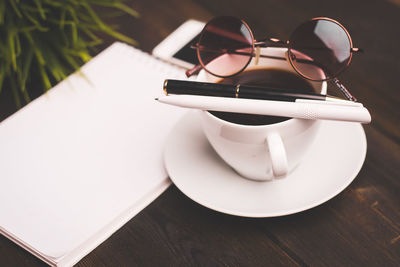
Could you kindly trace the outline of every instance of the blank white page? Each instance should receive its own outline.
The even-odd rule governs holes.
[[[157,60],[145,53],[121,43],[115,43],[82,67],[82,74],[74,74],[0,124],[0,232],[51,263],[59,262],[70,253],[77,253],[77,249],[82,250],[83,255],[85,242],[105,232],[107,228],[121,220],[123,214],[135,215],[143,206],[132,213],[137,203],[153,194],[153,199],[163,192],[156,188],[169,183],[162,159],[163,146],[168,133],[182,113],[180,109],[156,102],[154,98],[162,94],[162,85],[165,78],[183,77],[183,70]]]

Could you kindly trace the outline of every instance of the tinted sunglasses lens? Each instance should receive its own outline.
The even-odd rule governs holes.
[[[333,21],[324,19],[317,19],[305,23],[299,26],[293,33],[290,39],[289,58],[293,66],[300,75],[312,80],[327,80],[335,77],[347,67],[351,59],[351,41],[345,29],[339,24]]]
[[[248,26],[239,19],[232,17],[217,17],[208,23],[203,30],[198,42],[198,47],[197,51],[200,62],[207,71],[216,76],[225,77],[233,75],[243,70],[250,61],[252,57],[253,49],[253,39],[252,34]]]

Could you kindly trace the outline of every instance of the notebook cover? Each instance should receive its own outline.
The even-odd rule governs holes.
[[[122,43],[115,43],[83,66],[80,73],[76,73],[60,83],[47,93],[32,102],[0,124],[0,229],[1,233],[48,263],[54,265],[74,264],[125,223],[167,188],[169,183],[162,159],[163,146],[167,134],[182,113],[180,109],[158,103],[153,99],[162,93],[162,85],[164,78],[182,78],[182,70],[157,60],[149,55]]]

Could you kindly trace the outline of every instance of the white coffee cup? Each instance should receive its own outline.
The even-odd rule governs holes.
[[[298,165],[315,138],[319,127],[320,122],[316,120],[294,119],[294,118],[273,124],[263,125],[242,125],[225,121],[213,115],[206,111],[199,111],[203,130],[209,142],[220,157],[238,173],[245,178],[261,181],[265,181],[284,177],[289,173]],[[267,68],[280,69],[296,73],[285,58],[287,49],[282,48],[264,48],[261,53],[281,58],[283,59],[260,58],[256,66],[254,57],[246,69]],[[215,82],[221,79],[210,74],[202,70],[197,77],[197,81],[210,82]],[[322,94],[326,94],[327,88],[326,82],[310,82],[315,89]]]

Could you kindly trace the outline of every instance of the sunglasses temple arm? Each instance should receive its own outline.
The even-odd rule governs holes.
[[[190,77],[194,75],[199,73],[202,68],[202,66],[203,65],[199,64],[193,67],[193,68],[186,71],[185,73],[187,77]]]
[[[199,73],[202,68],[202,66],[201,64],[197,64],[197,65],[190,69],[185,72],[186,76],[189,77],[190,77]],[[259,57],[264,58],[269,58],[273,59],[286,60],[286,58],[284,57],[269,56],[265,55],[259,55]],[[239,54],[244,54],[242,53],[236,53]],[[251,55],[254,56],[256,55]]]
[[[357,102],[357,100],[347,89],[337,78],[334,78],[333,81],[335,84],[347,99],[351,101]]]
[[[199,64],[188,70],[185,73],[187,77],[190,77],[199,73],[202,68],[202,66],[203,65]],[[262,58],[267,58],[286,61],[287,60],[286,57],[281,57],[265,55],[260,54],[259,57]],[[237,54],[242,55],[257,56],[254,54],[252,54],[240,52],[237,52],[233,54]],[[314,64],[312,61],[304,60],[300,61],[303,63]]]

